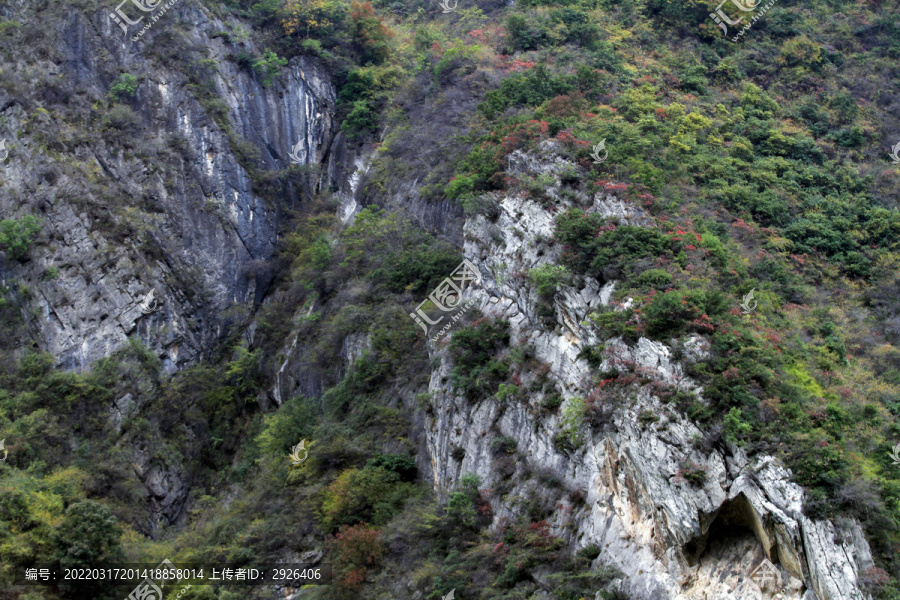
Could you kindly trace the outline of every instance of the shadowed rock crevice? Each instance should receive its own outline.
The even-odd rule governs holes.
[[[714,513],[701,517],[701,527],[705,532],[684,545],[683,549],[685,557],[690,566],[696,566],[713,547],[720,546],[731,540],[737,541],[745,538],[749,535],[755,538],[762,547],[767,557],[772,558],[773,554],[774,544],[769,538],[759,517],[748,500],[742,493],[733,499],[725,501]]]
[[[682,551],[691,573],[685,583],[689,599],[704,597],[700,590],[716,589],[725,599],[737,598],[776,598],[780,600],[803,597],[805,589],[801,573],[793,573],[789,564],[782,564],[779,557],[792,550],[780,547],[773,532],[773,524],[765,523],[746,496],[742,493],[726,501],[714,512],[701,517],[701,527],[704,532],[684,545]],[[767,560],[773,564],[777,573],[773,581],[757,589],[753,573]]]

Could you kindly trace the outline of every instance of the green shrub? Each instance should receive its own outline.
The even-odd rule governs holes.
[[[260,376],[262,350],[258,349],[251,351],[242,345],[234,346],[234,360],[228,363],[226,367],[226,376],[230,384],[235,387],[239,394],[248,395],[253,393]]]
[[[263,416],[263,430],[254,438],[262,454],[286,459],[289,450],[301,440],[312,436],[317,419],[316,401],[302,397],[294,397],[285,402],[277,412]]]
[[[389,290],[395,293],[411,293],[416,295],[428,293],[436,287],[441,281],[449,276],[461,261],[462,257],[457,249],[448,243],[428,237],[417,244],[412,243],[401,251],[389,254],[383,264],[371,272],[370,279],[382,284]]]
[[[127,133],[135,131],[141,123],[141,117],[127,106],[122,104],[114,104],[104,115],[101,121],[103,127],[109,130],[116,130]]]
[[[482,138],[462,160],[458,166],[458,174],[463,173],[474,178],[473,186],[476,191],[499,189],[499,185],[496,178],[501,169],[503,152],[500,145],[501,136],[499,130]]]
[[[341,131],[352,137],[356,137],[375,129],[378,122],[378,114],[374,109],[371,101],[365,99],[361,99],[353,102],[351,110],[341,125]]]
[[[520,390],[519,386],[511,384],[501,383],[498,387],[496,394],[497,399],[501,402],[505,402],[510,397],[514,398],[518,395]]]
[[[266,49],[262,57],[257,60],[253,63],[253,69],[259,73],[262,78],[262,82],[263,86],[268,87],[279,74],[282,68],[288,64],[288,60],[280,57],[270,49]]]
[[[479,514],[475,506],[481,502],[481,497],[478,488],[481,484],[481,478],[476,474],[467,472],[460,480],[454,491],[449,496],[446,511],[452,523],[472,528],[476,526]]]
[[[739,438],[752,430],[752,425],[741,420],[741,415],[742,411],[736,407],[732,407],[724,418],[724,431],[725,439],[729,442],[735,444],[743,445]]]
[[[136,76],[126,73],[122,73],[111,87],[108,94],[109,98],[115,102],[120,102],[124,100],[132,100],[135,96],[138,83]]]
[[[463,208],[464,212],[467,217],[471,217],[475,215],[484,215],[490,222],[495,222],[500,216],[500,208],[499,203],[495,198],[488,194],[465,194],[458,199]]]
[[[601,552],[601,548],[596,544],[592,543],[580,549],[577,553],[577,555],[591,561],[595,560],[599,556]]]
[[[536,287],[539,295],[546,299],[552,298],[555,294],[558,286],[567,282],[570,276],[568,269],[561,265],[544,264],[531,270],[528,275],[530,280]]]
[[[377,468],[383,468],[398,475],[402,481],[414,481],[417,474],[417,468],[414,458],[408,456],[392,454],[378,454],[367,462],[366,469]]]
[[[647,410],[642,410],[638,416],[638,421],[642,426],[646,426],[652,423],[658,422],[660,418],[654,411],[649,409]]]
[[[646,7],[648,15],[661,18],[670,24],[687,29],[703,23],[708,17],[708,4],[700,0],[686,0],[682,2],[669,2],[665,0],[647,0]]]
[[[475,178],[467,175],[457,175],[445,186],[444,193],[447,198],[453,200],[470,193],[474,190],[476,182]]]
[[[829,495],[833,495],[851,476],[849,464],[844,455],[844,450],[836,444],[823,445],[809,440],[802,442],[796,439],[786,462],[793,472],[793,480],[801,485],[810,488],[817,488]]]
[[[0,21],[0,36],[5,36],[11,33],[15,32],[22,27],[21,23],[14,21],[7,21],[3,20],[5,21]]]
[[[496,322],[486,321],[459,330],[453,333],[448,349],[456,362],[451,374],[451,385],[457,390],[462,391],[472,398],[476,394],[491,395],[495,393],[498,385],[508,377],[510,367],[503,361],[493,360],[497,351],[509,342],[509,323],[501,320]]]
[[[464,492],[456,491],[450,494],[446,510],[451,522],[471,528],[475,526],[477,516],[477,512],[473,506],[472,501]]]
[[[501,436],[491,440],[490,447],[494,454],[514,454],[517,449],[517,443],[515,439],[507,436]]]
[[[573,451],[581,446],[584,441],[584,436],[582,432],[585,423],[586,407],[583,397],[578,396],[573,396],[566,401],[562,408],[562,415],[560,421],[560,430],[554,437],[554,443],[558,449],[564,450]]]
[[[591,321],[598,329],[603,338],[608,339],[616,337],[620,337],[627,343],[633,343],[637,341],[640,336],[636,322],[634,318],[635,313],[633,309],[618,311],[610,311],[602,313],[592,313],[588,316]],[[593,356],[585,356],[585,358],[596,363],[597,367],[602,360],[602,355],[598,352]]]
[[[322,524],[326,529],[331,531],[342,525],[354,524],[361,521],[372,522],[377,525],[386,523],[395,513],[399,511],[410,492],[410,484],[401,483],[399,475],[382,467],[368,467],[364,469],[351,468],[346,470],[326,489],[320,512]]]
[[[645,309],[646,324],[645,329],[647,335],[656,339],[664,340],[673,337],[686,330],[694,330],[704,333],[712,332],[711,318],[723,314],[728,307],[725,295],[717,290],[693,290],[685,292],[675,291],[666,293],[656,294]]]
[[[707,476],[706,470],[691,461],[687,461],[681,465],[681,467],[678,473],[683,479],[692,485],[701,486],[705,483]]]
[[[508,16],[505,23],[507,34],[507,42],[513,51],[518,50],[529,51],[551,44],[555,41],[546,19],[536,18],[534,12],[527,17],[522,14],[516,13]]]
[[[781,48],[780,62],[790,67],[801,66],[812,66],[814,69],[822,60],[822,52],[819,44],[812,41],[805,36],[799,36],[785,41]]]
[[[661,291],[672,286],[673,278],[669,273],[662,269],[648,269],[636,277],[634,281],[635,285],[643,289],[654,289]]]
[[[0,248],[4,249],[12,259],[18,260],[26,256],[33,242],[36,235],[41,229],[41,221],[32,215],[26,215],[19,219],[5,219],[0,222]]]
[[[458,489],[472,496],[476,495],[482,483],[481,477],[475,473],[465,473],[460,479],[458,485]]]
[[[542,403],[543,408],[550,411],[554,411],[561,406],[562,402],[562,396],[558,393],[547,394]]]
[[[541,64],[521,74],[515,75],[504,80],[498,89],[487,93],[483,102],[477,107],[487,118],[492,119],[504,111],[507,107],[521,105],[536,107],[548,100],[572,92],[575,88],[572,77],[564,75],[555,76]]]
[[[375,70],[370,68],[359,68],[351,70],[347,73],[346,80],[340,88],[338,95],[338,100],[341,105],[348,105],[362,99],[370,100],[374,97],[374,92],[380,89]]]
[[[433,72],[436,78],[440,81],[442,75],[454,72],[457,68],[469,72],[474,69],[471,58],[477,51],[477,46],[467,45],[457,40],[450,47],[446,49],[440,61],[434,65]]]
[[[551,19],[553,23],[560,23],[564,25],[564,29],[562,33],[565,42],[575,44],[589,50],[595,48],[599,41],[599,32],[589,13],[579,8],[568,7],[554,9],[551,13]]]
[[[752,83],[747,83],[744,89],[744,94],[741,99],[741,106],[748,117],[755,117],[761,119],[767,119],[778,115],[779,111],[778,103],[767,94],[759,87]]]
[[[303,37],[303,42],[320,40],[330,45],[335,43],[335,37],[341,34],[345,35],[349,7],[347,3],[331,0],[265,0],[253,4],[253,8],[259,13],[259,19],[265,23],[277,16],[281,16],[281,24],[285,35]]]
[[[318,40],[312,39],[305,39],[301,44],[301,48],[307,53],[311,54],[315,56],[321,56],[325,53],[322,44]]]
[[[555,240],[566,247],[562,261],[578,273],[587,274],[603,281],[631,277],[634,272],[640,271],[642,262],[673,256],[673,250],[681,251],[681,243],[652,228],[625,225],[619,226],[606,225],[606,220],[596,213],[586,214],[579,209],[570,209],[556,218]]]
[[[64,519],[55,533],[56,552],[54,557],[61,565],[72,568],[97,566],[100,562],[107,561],[125,560],[120,541],[122,531],[117,520],[108,507],[94,500],[82,500],[71,505],[67,508]]]

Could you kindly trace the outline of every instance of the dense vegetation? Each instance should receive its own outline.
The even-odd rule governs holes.
[[[497,193],[523,193],[555,209],[544,180],[507,174],[507,156],[551,140],[575,167],[561,177],[565,197],[609,192],[645,210],[647,224],[627,224],[601,218],[582,206],[558,211],[552,241],[563,249],[561,263],[527,272],[547,319],[559,285],[616,281],[615,302],[634,299],[629,309],[591,314],[589,322],[605,339],[646,337],[670,343],[679,358],[691,334],[710,341],[710,359],[690,364],[689,375],[703,385],[705,402],[681,389],[660,389],[657,394],[707,433],[695,446],[727,452],[730,445],[781,456],[808,492],[803,511],[812,518],[857,518],[864,526],[877,563],[864,580],[878,600],[900,598],[900,473],[889,452],[900,437],[900,212],[900,173],[884,150],[900,140],[896,87],[900,34],[898,7],[876,0],[780,0],[739,43],[726,42],[708,16],[717,3],[704,0],[522,0],[514,6],[491,0],[443,14],[432,3],[342,0],[202,0],[216,15],[238,19],[219,32],[233,60],[269,87],[293,55],[316,54],[336,76],[342,132],[361,146],[381,137],[365,190],[369,204],[348,228],[338,228],[327,193],[306,199],[283,240],[273,301],[254,310],[256,338],[248,345],[239,321],[212,359],[170,377],[137,340],[83,375],[54,370],[54,359],[35,350],[0,353],[0,434],[11,454],[0,467],[0,589],[11,589],[13,571],[41,562],[90,566],[101,561],[246,563],[322,547],[334,568],[336,586],[311,589],[309,598],[394,598],[409,594],[392,588],[401,574],[433,600],[455,589],[458,598],[526,599],[542,585],[562,600],[578,600],[615,579],[613,570],[587,568],[600,549],[589,547],[574,557],[548,529],[553,508],[523,501],[520,519],[489,532],[490,507],[477,476],[464,476],[442,505],[415,470],[412,411],[396,400],[396,384],[426,390],[430,365],[420,332],[407,313],[461,261],[460,250],[383,207],[401,182],[417,179],[424,201],[455,201],[469,214],[497,218]],[[644,381],[627,363],[601,372],[606,347],[585,349],[594,385],[588,397],[562,398],[528,348],[511,347],[507,322],[476,319],[450,338],[451,388],[470,401],[516,402],[527,393],[540,396],[542,410],[561,414],[556,449],[571,453],[583,443],[586,428],[601,429]],[[259,172],[253,148],[233,134],[213,83],[214,61],[183,38],[174,19],[154,51],[156,58],[183,70],[211,119],[223,129],[262,198],[281,204],[286,182],[304,183],[314,172]],[[189,514],[174,523],[150,523],[141,479],[126,448],[146,447],[147,461],[175,470],[192,490]],[[259,390],[271,387],[287,339],[295,333],[303,340],[300,360],[325,389],[320,398],[293,397],[277,408],[260,399]],[[106,144],[132,148],[138,78],[124,73],[108,89],[109,107],[95,123]],[[0,287],[0,344],[26,336],[27,281]],[[0,221],[0,248],[9,260],[25,260],[41,227],[36,218]],[[21,588],[10,598],[115,598],[118,590]],[[370,346],[348,370],[340,369],[343,340],[352,333],[368,333]],[[509,470],[516,442],[499,436],[490,443],[496,467]],[[183,600],[243,598],[242,591],[197,586]],[[312,440],[308,461],[292,468],[286,454],[302,438]],[[3,43],[15,43],[21,24],[1,22]],[[707,473],[686,464],[683,479],[701,486]],[[753,289],[759,308],[745,316],[739,303]],[[529,574],[539,561],[552,574],[539,585]],[[591,150],[604,140],[609,159],[595,165]],[[420,408],[435,410],[422,393]],[[249,51],[251,37],[265,50]]]

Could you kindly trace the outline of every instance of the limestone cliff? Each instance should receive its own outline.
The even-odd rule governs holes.
[[[260,53],[251,42],[228,42],[218,34],[232,27],[193,3],[171,9],[136,43],[108,18],[108,10],[85,12],[61,5],[42,12],[29,5],[3,7],[3,18],[24,24],[21,56],[1,66],[6,84],[0,90],[0,104],[9,155],[3,174],[0,212],[5,218],[37,213],[44,221],[43,234],[27,263],[6,262],[0,266],[2,282],[29,281],[32,300],[27,303],[33,315],[29,325],[42,348],[57,357],[61,368],[82,369],[122,346],[128,336],[136,336],[162,359],[169,372],[194,362],[263,297],[274,275],[267,263],[276,248],[282,208],[254,193],[251,169],[261,172],[289,168],[293,149],[300,165],[321,163],[332,139],[335,93],[328,74],[315,60],[298,57],[267,87],[228,56],[240,50]],[[119,73],[131,73],[139,82],[133,98],[110,110],[97,108]],[[96,140],[82,139],[81,127],[96,133]],[[185,64],[207,69],[204,73],[185,72]],[[45,39],[28,42],[39,27]],[[197,86],[207,86],[205,103]],[[288,190],[288,197],[296,198],[299,190]],[[165,61],[178,52],[178,63]]]
[[[530,394],[522,403],[487,399],[474,404],[448,390],[449,366],[445,338],[429,346],[430,355],[440,359],[428,389],[432,396],[426,434],[435,489],[440,493],[469,471],[481,475],[486,488],[505,491],[490,498],[496,521],[516,515],[529,498],[557,505],[554,531],[579,548],[595,542],[603,551],[597,562],[613,562],[625,575],[619,586],[636,598],[651,600],[708,600],[753,598],[755,593],[745,582],[765,557],[777,566],[781,580],[761,597],[785,600],[863,600],[855,582],[859,573],[873,565],[868,546],[855,523],[840,542],[833,523],[809,521],[801,512],[802,489],[789,481],[789,473],[769,456],[748,457],[733,444],[728,452],[699,450],[694,442],[703,433],[653,395],[655,382],[701,393],[665,344],[644,339],[632,346],[610,339],[601,371],[626,364],[649,382],[634,389],[635,397],[614,414],[610,423],[573,453],[561,452],[552,443],[560,417],[540,412],[538,395]],[[577,357],[584,346],[598,342],[583,323],[587,315],[609,299],[609,292],[590,279],[583,289],[564,288],[557,296],[555,326],[543,326],[536,315],[537,295],[523,279],[509,276],[555,260],[554,250],[540,241],[552,235],[553,214],[535,201],[514,196],[499,197],[500,217],[493,223],[481,216],[465,222],[465,255],[481,272],[483,283],[466,293],[483,313],[509,320],[514,344],[533,346],[536,357],[550,366],[551,378],[565,397],[588,395],[587,363]],[[558,172],[566,163],[554,156],[552,143],[545,143],[539,156],[511,155],[511,171],[529,169],[533,174]],[[639,224],[642,212],[613,196],[581,198],[588,210]],[[500,472],[490,453],[489,441],[498,434],[514,439],[518,450],[514,473]],[[703,485],[693,485],[678,475],[680,464],[697,464],[708,474]],[[683,340],[683,361],[704,357],[704,340],[696,336]],[[551,472],[562,484],[556,489],[534,474]],[[651,424],[642,424],[638,416],[645,410],[660,418]],[[556,207],[563,209],[572,204],[551,190]],[[585,503],[572,501],[572,493],[581,489]],[[460,462],[451,457],[456,447],[465,451]]]

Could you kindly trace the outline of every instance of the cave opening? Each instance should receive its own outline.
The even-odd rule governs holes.
[[[705,515],[704,533],[685,544],[682,550],[689,565],[694,567],[707,555],[723,556],[730,554],[741,554],[752,548],[761,546],[764,553],[768,556],[776,557],[778,552],[774,552],[773,543],[766,534],[761,522],[747,499],[742,493],[733,499],[725,501],[716,512]]]

